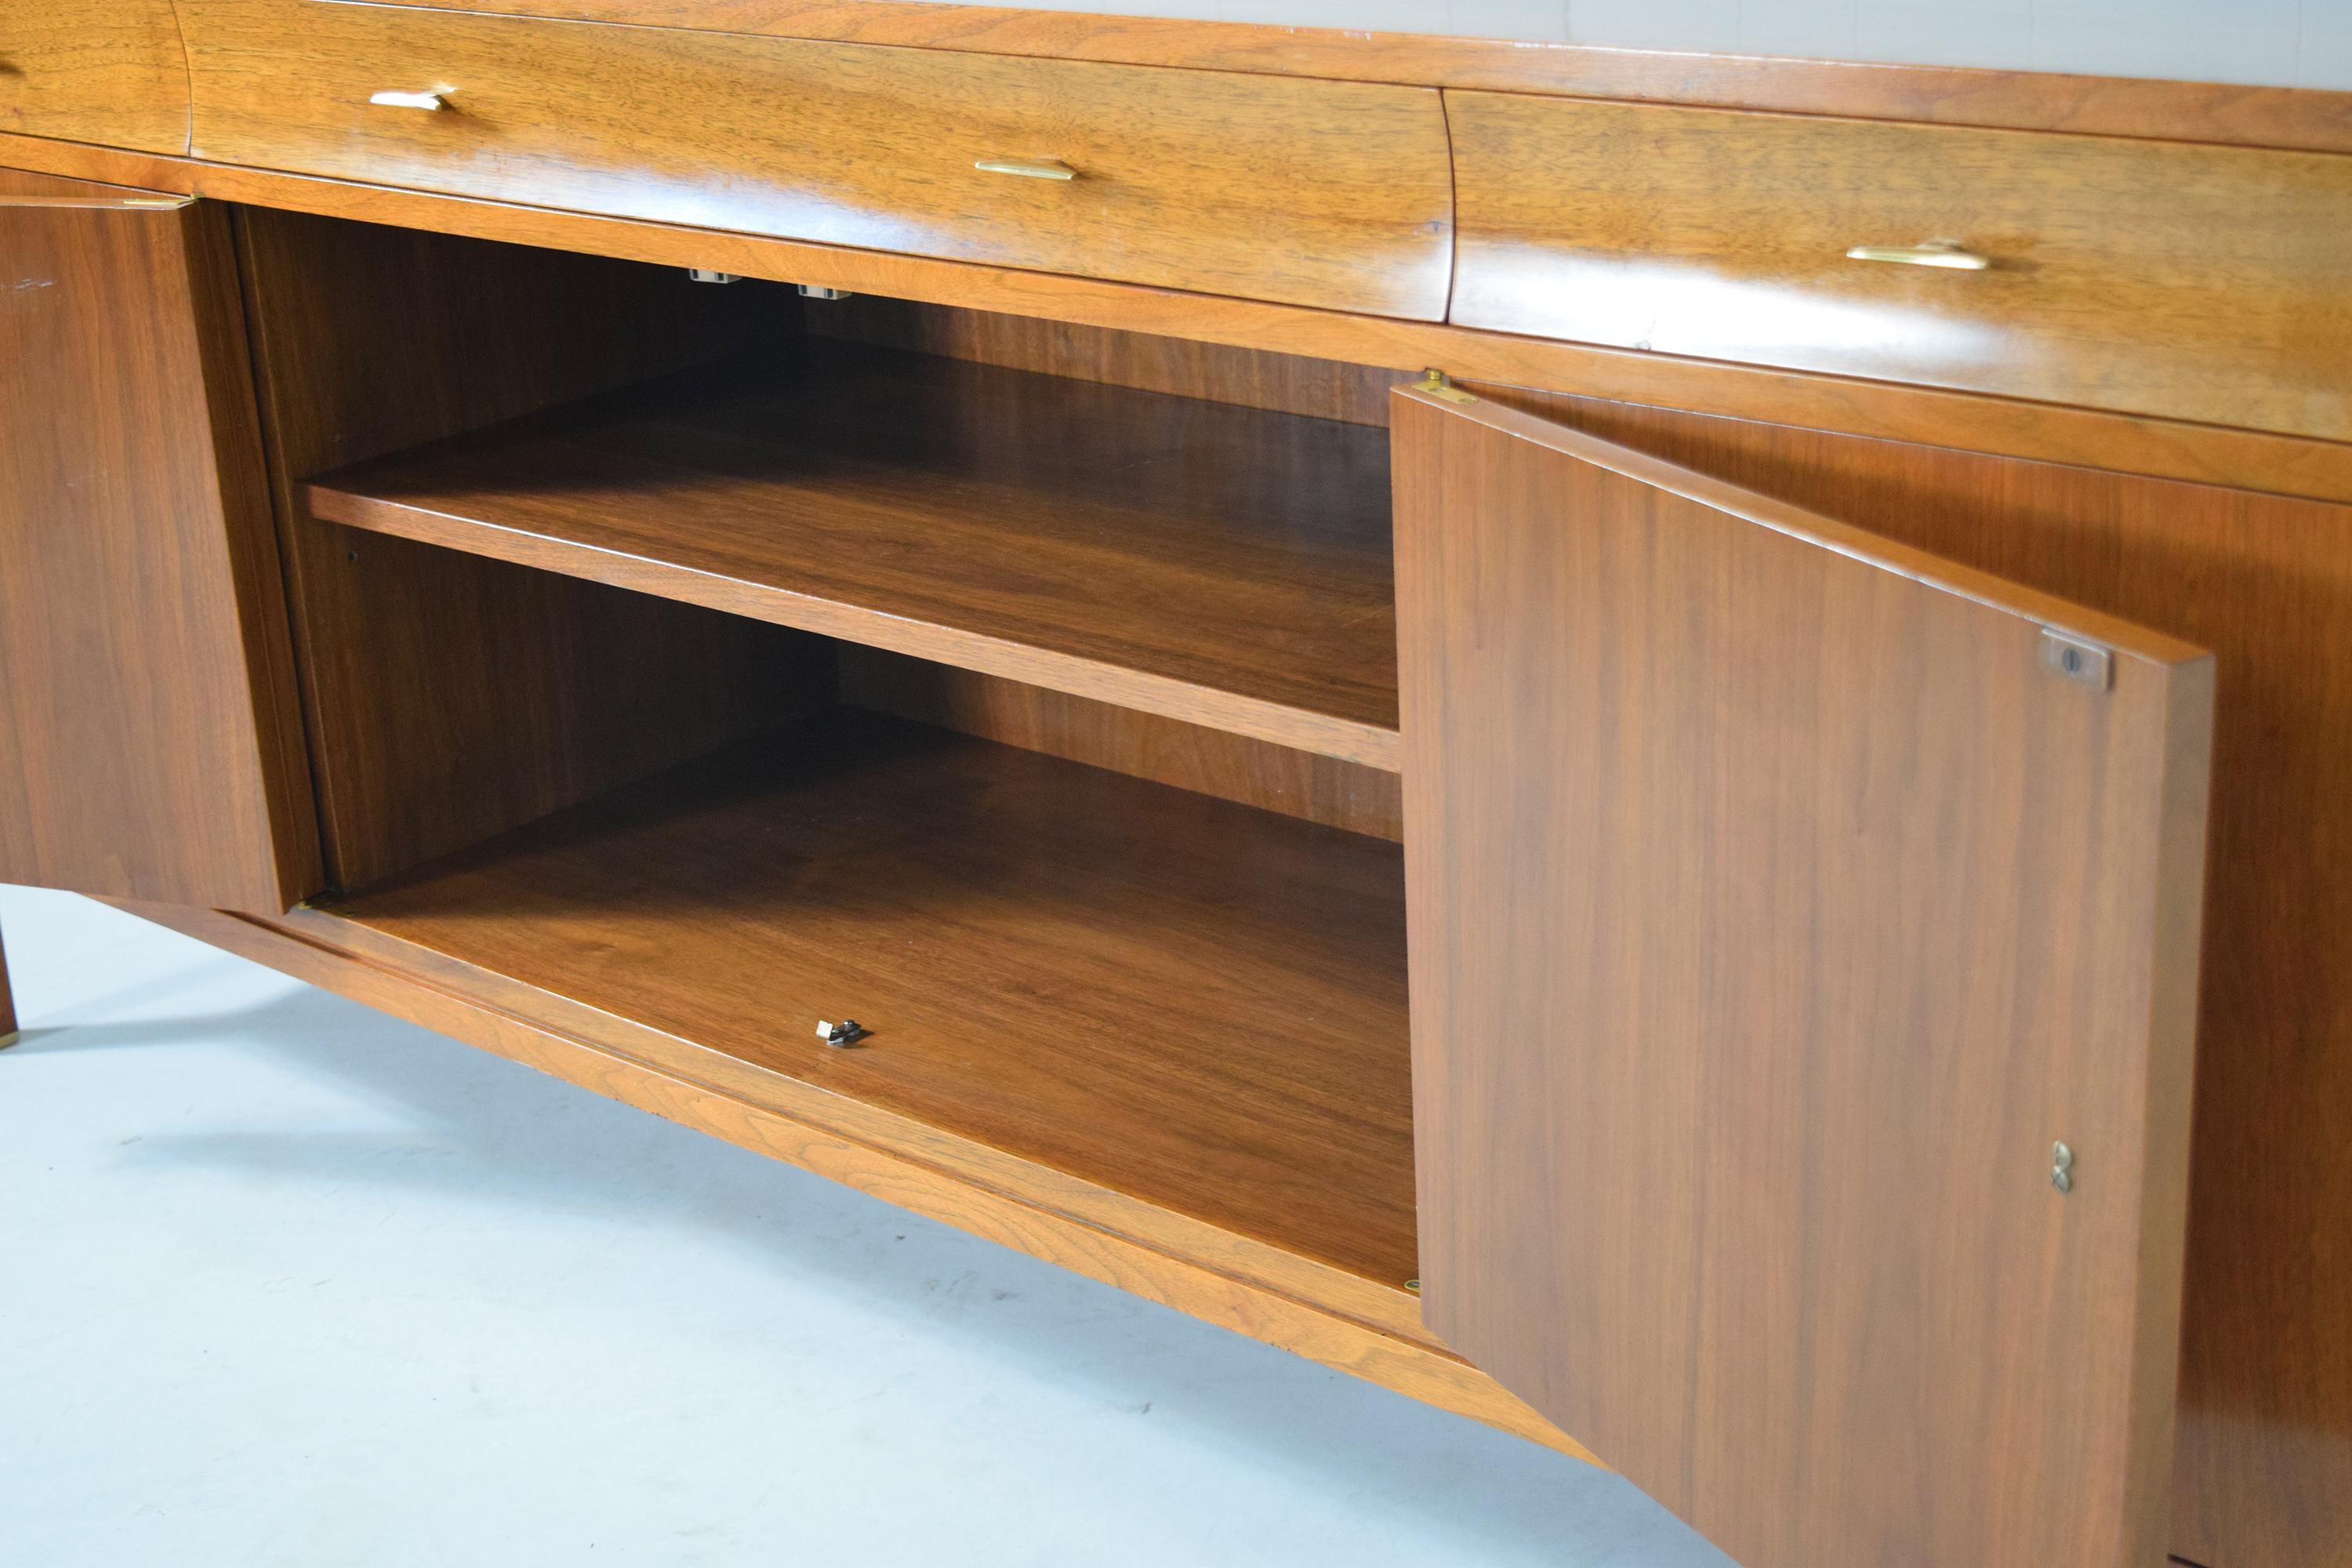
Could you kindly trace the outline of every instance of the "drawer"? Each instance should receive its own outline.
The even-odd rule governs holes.
[[[2352,156],[1450,92],[1461,252],[1452,320],[1465,325],[1715,359],[1750,362],[2340,439],[2352,439]],[[1982,270],[1848,258],[1854,247],[1907,247],[1947,239],[1988,263]]]
[[[182,153],[188,147],[189,89],[177,24],[170,0],[0,0],[0,131],[166,153]]]
[[[1435,90],[590,24],[264,0],[205,0],[187,14],[199,156],[480,197],[1370,313],[1434,320],[1443,314],[1451,261],[1451,180],[1442,105]],[[439,110],[371,103],[385,91],[436,95]],[[1071,173],[1055,179],[975,167],[987,160]]]

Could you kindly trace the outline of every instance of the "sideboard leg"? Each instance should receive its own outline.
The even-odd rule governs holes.
[[[5,947],[0,947],[0,1049],[17,1042],[19,1032],[5,961]]]

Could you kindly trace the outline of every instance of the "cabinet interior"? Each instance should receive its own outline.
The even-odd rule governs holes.
[[[237,224],[331,884],[313,908],[363,945],[508,988],[519,1011],[584,1009],[787,1109],[818,1091],[863,1107],[859,1135],[952,1163],[1008,1158],[1084,1191],[1075,1204],[1139,1204],[1396,1293],[1416,1274],[1385,390],[1398,373],[869,299],[804,300],[782,283],[698,283],[667,268],[251,209]],[[820,1020],[871,1031],[847,1049],[819,1038]]]

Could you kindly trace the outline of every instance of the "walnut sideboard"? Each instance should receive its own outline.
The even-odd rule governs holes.
[[[2336,1568],[2352,1560],[2352,94],[1668,55],[857,0],[0,0],[0,879],[80,890],[486,1048],[1625,1474],[1752,1568]]]

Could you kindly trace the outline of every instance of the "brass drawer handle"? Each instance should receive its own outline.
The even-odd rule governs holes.
[[[1055,161],[1033,161],[990,159],[980,159],[973,165],[976,170],[1030,178],[1058,181],[1069,181],[1076,178],[1076,171],[1065,164]]]
[[[428,110],[440,110],[446,107],[442,93],[385,90],[371,94],[368,103],[377,106]]]
[[[110,196],[58,195],[0,196],[0,208],[62,208],[104,210],[137,210],[171,211],[184,209],[194,204],[198,198],[192,195],[160,194]]]
[[[1851,259],[1969,271],[1983,271],[1991,266],[1988,258],[1965,249],[1957,240],[1931,240],[1914,246],[1894,247],[1855,246],[1844,254]]]

